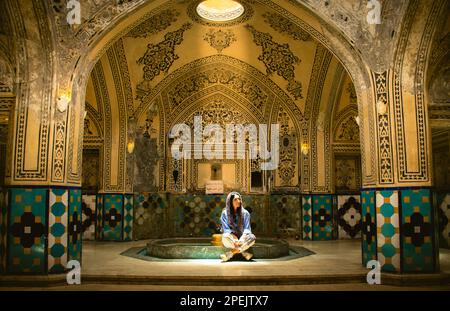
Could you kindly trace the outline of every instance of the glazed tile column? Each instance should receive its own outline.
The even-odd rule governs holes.
[[[5,177],[6,188],[2,196],[0,229],[2,236],[0,247],[1,267],[0,271],[11,274],[36,274],[63,273],[69,260],[73,259],[81,261],[81,202],[79,198],[81,181],[81,149],[83,130],[83,106],[72,101],[77,94],[70,91],[70,86],[63,86],[61,76],[66,74],[70,80],[70,70],[59,70],[57,55],[54,50],[46,6],[41,2],[30,2],[19,4],[14,1],[7,1],[5,11],[14,15],[11,19],[17,21],[9,26],[15,29],[10,33],[15,44],[11,52],[17,63],[14,94],[14,106],[9,119],[12,124],[9,128],[6,161]]]
[[[9,189],[6,195],[7,199],[2,206],[4,220],[2,225],[6,228],[3,243],[4,256],[2,260],[2,271],[9,274],[35,274],[62,273],[66,271],[67,262],[71,260],[77,260],[81,262],[81,190],[74,188],[19,187],[14,187]]]
[[[426,57],[430,49],[432,34],[437,18],[443,7],[443,1],[411,1],[408,6],[404,22],[399,37],[393,68],[383,72],[373,72],[372,77],[377,136],[376,140],[378,173],[377,181],[371,184],[365,181],[362,191],[362,259],[364,266],[370,260],[375,259],[380,262],[382,271],[401,273],[419,272],[424,273],[439,271],[437,234],[436,209],[433,203],[431,190],[432,182],[430,133],[428,121],[426,96],[424,91],[425,81]]]
[[[379,260],[383,271],[390,272],[435,272],[438,267],[438,252],[436,240],[437,229],[432,201],[432,195],[430,189],[424,188],[377,188],[379,189],[366,190],[362,192],[362,239],[363,261],[364,266],[369,260]]]
[[[39,91],[34,88],[18,90],[19,98],[15,111],[13,132],[10,136],[11,152],[8,156],[6,181],[7,185],[5,204],[2,205],[2,244],[0,245],[2,261],[2,271],[11,274],[32,274],[65,273],[67,262],[73,259],[81,262],[81,180],[81,158],[77,154],[78,150],[74,141],[80,134],[79,127],[74,120],[81,119],[80,115],[81,107],[70,107],[70,103],[62,112],[54,109],[57,100],[52,100],[51,86],[44,83]],[[34,94],[26,100],[21,97],[22,92]],[[45,100],[41,101],[38,94],[45,96]],[[37,105],[41,109],[28,109]]]

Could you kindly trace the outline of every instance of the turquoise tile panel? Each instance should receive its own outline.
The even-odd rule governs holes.
[[[77,260],[81,263],[82,237],[82,220],[81,189],[70,189],[69,192],[69,210],[68,235],[68,260]]]
[[[364,191],[361,193],[362,219],[362,257],[363,265],[366,266],[368,261],[377,259],[377,243],[376,239],[377,235],[376,220],[375,197],[375,191]]]
[[[46,253],[45,245],[46,225],[47,227],[46,219],[47,189],[35,188],[31,189],[14,188],[10,189],[11,201],[9,220],[8,242],[9,244],[8,261],[8,272],[20,274],[24,273],[31,274],[43,274],[47,272],[45,255]]]
[[[399,214],[399,192],[396,190],[387,190],[383,191],[376,191],[376,211],[377,217],[376,221],[377,229],[377,257],[381,265],[382,271],[393,272],[401,272],[400,257],[400,237]]]
[[[313,240],[317,241],[324,240],[333,240],[333,232],[334,228],[333,223],[333,200],[331,195],[313,195],[312,197],[313,207],[312,205],[313,213]]]
[[[402,256],[403,272],[433,272],[435,267],[434,262],[433,232],[431,204],[431,194],[429,189],[419,189],[415,190],[401,190],[402,237]]]
[[[124,202],[122,194],[104,194],[103,199],[103,240],[116,241],[122,241],[123,214],[123,204]]]
[[[312,196],[310,195],[303,195],[302,198],[302,210],[303,232],[303,240],[312,240],[313,235],[312,216]]]
[[[49,273],[60,273],[65,271],[67,264],[68,246],[68,211],[69,191],[66,189],[49,189],[49,209],[48,242],[48,247],[47,251],[48,257],[48,269]]]

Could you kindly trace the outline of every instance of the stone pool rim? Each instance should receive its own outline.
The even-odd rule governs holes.
[[[195,238],[190,237],[186,238],[178,238],[156,239],[148,242],[146,246],[133,247],[121,253],[121,255],[148,261],[173,262],[208,260],[215,260],[220,261],[219,254],[226,250],[225,248],[218,246],[214,246],[210,243],[211,239],[209,238]],[[296,259],[316,254],[314,252],[302,246],[292,246],[285,240],[266,238],[259,238],[256,245],[249,250],[254,254],[254,258],[250,261],[282,261]],[[154,256],[148,255],[149,246],[158,248],[164,252],[164,247],[173,247],[177,243],[187,243],[189,242],[201,244],[196,247],[208,249],[201,251],[205,252],[212,248],[214,251],[206,257],[199,257],[197,256],[185,258],[185,253],[181,252],[174,258],[164,255],[163,257],[154,255],[161,255],[157,252],[153,252]],[[275,248],[280,247],[283,252],[278,252],[280,249],[271,252],[271,248]],[[261,256],[262,253],[266,252],[266,256],[268,251],[268,257]],[[240,260],[231,260],[235,262]],[[194,252],[196,246],[194,245]],[[267,249],[262,250],[263,247]]]

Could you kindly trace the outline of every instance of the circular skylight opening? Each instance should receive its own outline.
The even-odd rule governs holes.
[[[210,21],[217,22],[222,22],[231,21],[236,19],[243,15],[245,10],[242,4],[236,1],[228,0],[207,0],[199,3],[196,9],[198,15],[203,18]]]

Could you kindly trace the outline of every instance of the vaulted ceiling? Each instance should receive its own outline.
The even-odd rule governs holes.
[[[124,102],[112,113],[126,113],[127,117],[139,117],[147,102],[167,85],[171,75],[180,75],[181,70],[186,73],[181,79],[199,74],[203,67],[194,63],[217,63],[217,70],[240,72],[240,80],[227,81],[225,86],[229,88],[237,87],[236,83],[240,83],[241,92],[246,88],[255,88],[258,84],[283,94],[284,102],[291,105],[291,110],[296,110],[298,121],[317,117],[319,110],[331,114],[328,99],[343,83],[352,84],[351,80],[337,59],[325,48],[305,31],[284,16],[281,8],[257,2],[245,2],[245,14],[235,21],[224,23],[211,23],[199,17],[194,10],[198,1],[174,2],[147,13],[115,41],[100,58],[89,79],[86,96],[87,107],[91,117],[101,118],[103,111],[102,107],[107,99],[113,103]],[[259,90],[247,96],[249,103],[255,105],[256,110],[262,108],[251,102],[261,100],[256,93],[265,91]],[[311,19],[306,12],[299,9],[297,13],[305,20]],[[194,82],[203,84],[194,87],[198,91],[208,86],[205,81]],[[243,75],[254,82],[242,81]],[[179,96],[189,95],[180,91]],[[190,88],[185,85],[178,88]],[[169,105],[173,103],[167,102],[163,105]]]

